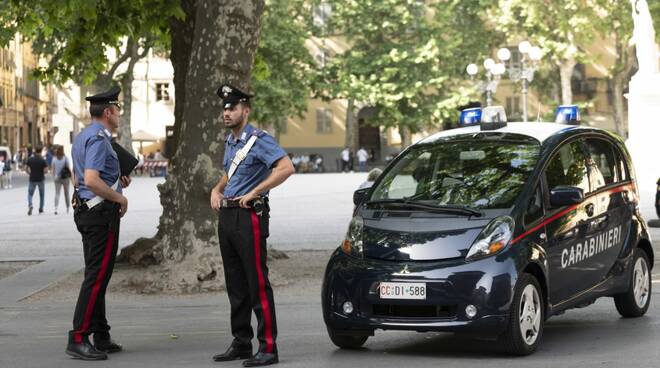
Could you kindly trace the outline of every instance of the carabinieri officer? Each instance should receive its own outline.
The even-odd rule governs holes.
[[[231,325],[233,341],[227,352],[213,356],[213,361],[225,361],[244,359],[243,366],[247,367],[274,364],[278,362],[278,353],[276,345],[277,330],[273,294],[268,277],[266,242],[269,232],[269,218],[268,191],[282,183],[296,170],[286,153],[271,136],[248,123],[251,96],[230,85],[224,85],[216,91],[223,101],[225,127],[231,130],[225,141],[224,169],[226,173],[212,191],[210,200],[212,208],[219,212],[218,233],[228,295],[231,307]],[[251,339],[255,336],[250,322],[253,310],[258,320],[257,335],[259,343],[258,351],[253,356]]]
[[[85,98],[90,102],[89,111],[93,122],[75,138],[72,149],[72,154],[76,187],[74,194],[74,221],[82,237],[85,265],[85,274],[74,313],[73,328],[70,332],[66,353],[75,358],[86,360],[106,360],[108,353],[121,351],[122,347],[110,338],[110,329],[105,314],[105,294],[113,269],[118,248],[118,242],[120,219],[127,211],[128,200],[122,194],[122,187],[128,187],[131,178],[124,176],[120,178],[120,167],[118,159],[111,145],[111,135],[119,126],[120,116],[119,87],[113,87],[109,91]],[[93,346],[89,340],[89,334],[93,334]]]

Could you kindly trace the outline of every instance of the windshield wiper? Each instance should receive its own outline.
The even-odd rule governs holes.
[[[427,203],[420,201],[412,200],[405,198],[398,199],[384,199],[374,200],[366,202],[367,205],[380,204],[385,204],[412,208],[423,209],[432,212],[436,212],[453,213],[479,217],[483,216],[482,212],[469,206],[457,205],[440,205]]]

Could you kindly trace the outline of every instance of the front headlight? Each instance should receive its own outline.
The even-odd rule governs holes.
[[[342,250],[347,254],[353,256],[363,258],[363,244],[362,237],[364,222],[361,216],[355,216],[351,221],[349,225],[347,233],[345,239],[342,244]]]
[[[508,216],[501,216],[492,220],[482,231],[476,239],[469,250],[469,251],[465,259],[471,261],[493,255],[498,253],[508,246],[512,239],[514,226],[514,220]]]

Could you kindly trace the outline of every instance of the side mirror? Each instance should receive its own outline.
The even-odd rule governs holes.
[[[550,203],[552,207],[559,207],[569,205],[578,204],[584,201],[584,193],[582,189],[577,187],[569,186],[560,186],[553,188],[550,192]]]
[[[364,188],[356,190],[353,195],[353,202],[355,206],[357,206],[361,204],[364,200],[370,188],[368,187],[369,188]]]

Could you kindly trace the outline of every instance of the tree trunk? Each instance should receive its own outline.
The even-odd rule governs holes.
[[[412,134],[410,128],[404,125],[400,125],[399,128],[399,133],[401,137],[401,150],[403,150],[412,144]]]
[[[184,19],[171,18],[170,22],[171,38],[171,43],[170,58],[174,71],[173,82],[175,87],[174,126],[174,152],[176,152],[182,124],[185,101],[186,101],[186,78],[190,61],[190,56],[192,52],[193,39],[195,30],[195,23],[198,0],[182,0],[181,5],[185,15]],[[175,156],[171,152],[169,156]]]
[[[142,280],[150,289],[189,292],[222,289],[223,283],[221,261],[219,255],[217,235],[217,215],[209,206],[210,191],[221,176],[225,132],[222,116],[222,103],[214,92],[222,83],[227,82],[247,91],[258,42],[261,17],[264,10],[264,0],[252,0],[241,2],[220,2],[209,0],[198,0],[190,59],[185,81],[185,101],[178,139],[178,145],[167,181],[159,187],[161,202],[163,209],[159,224],[158,243],[153,254],[155,261],[162,264],[156,272],[145,273],[146,280]]]
[[[571,79],[574,67],[577,63],[574,57],[570,56],[563,60],[563,63],[559,66],[560,72],[562,105],[569,105],[573,103],[573,95],[572,90]]]
[[[614,120],[616,133],[627,140],[627,131],[625,105],[625,101],[623,96],[626,85],[636,61],[634,48],[630,47],[625,39],[616,38],[617,59],[612,78]]]
[[[625,105],[623,93],[624,87],[624,76],[620,73],[613,77],[612,81],[613,103],[614,117],[615,127],[616,133],[625,139],[627,135],[626,130],[624,125],[625,119],[625,112],[624,107]]]
[[[359,143],[359,127],[354,114],[355,106],[355,102],[353,98],[349,98],[347,102],[346,117],[346,125],[345,142],[345,146],[349,148],[349,151],[353,153],[353,157],[356,152],[357,152]]]
[[[118,143],[125,149],[133,155],[134,155],[132,144],[131,122],[132,102],[132,84],[134,80],[134,67],[140,58],[138,54],[138,45],[133,38],[129,38],[127,44],[127,50],[130,54],[129,63],[125,72],[120,79],[121,88],[123,93],[123,109],[120,124],[118,131]]]

